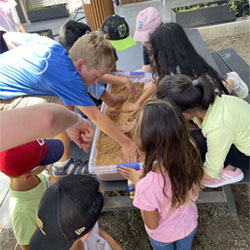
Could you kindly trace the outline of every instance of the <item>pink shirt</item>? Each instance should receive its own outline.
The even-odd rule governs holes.
[[[167,198],[163,193],[164,180],[161,174],[155,173],[151,171],[143,178],[137,183],[136,188],[135,197],[133,203],[134,206],[142,210],[147,211],[153,211],[157,208],[159,215],[159,225],[156,229],[150,230],[145,224],[145,228],[149,236],[153,239],[157,241],[164,242],[172,242],[183,238],[187,236],[194,230],[197,225],[198,212],[195,202],[198,196],[194,196],[190,191],[190,197],[193,201],[183,205],[177,209],[172,210],[171,205],[171,196],[172,198],[171,183],[167,173],[165,176],[166,185],[165,187]]]

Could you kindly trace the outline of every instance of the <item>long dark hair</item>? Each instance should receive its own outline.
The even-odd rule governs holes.
[[[175,23],[165,23],[156,28],[154,32],[150,36],[149,40],[151,44],[151,48],[150,53],[153,57],[153,74],[158,75],[161,80],[165,75],[178,74],[182,74],[190,76],[192,79],[196,79],[203,74],[207,74],[213,81],[214,87],[218,89],[219,93],[223,92],[229,94],[222,82],[223,78],[211,67],[207,64],[203,58],[198,54],[189,40],[185,32],[181,26]]]
[[[167,172],[171,181],[172,193],[172,208],[177,208],[185,203],[190,201],[189,194],[191,188],[196,195],[198,193],[200,186],[200,182],[203,175],[203,171],[201,164],[200,155],[196,147],[192,144],[187,126],[186,121],[179,109],[168,102],[158,99],[154,99],[147,102],[143,109],[139,113],[137,118],[136,135],[136,142],[141,151],[145,153],[145,160],[143,177],[152,170],[154,161],[158,161],[159,167],[164,180],[163,194],[166,196],[165,172]]]
[[[195,109],[207,110],[212,103],[213,105],[216,95],[212,82],[208,78],[203,75],[196,80],[192,80],[189,76],[181,75],[174,75],[172,76],[166,76],[162,79],[160,81],[157,88],[156,93],[157,98],[162,100],[169,101],[178,106],[182,112],[190,110]]]

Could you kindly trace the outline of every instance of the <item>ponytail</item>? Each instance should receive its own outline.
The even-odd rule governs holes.
[[[206,77],[202,76],[197,79],[199,80],[195,80],[193,81],[197,81],[197,85],[193,87],[197,87],[201,93],[201,102],[200,106],[203,110],[207,110],[210,105],[214,103],[215,95],[214,87],[213,86],[211,82]]]
[[[215,97],[216,95],[214,89],[213,83],[206,77],[204,75],[193,81],[190,77],[183,75],[174,75],[172,76],[166,76],[159,82],[159,86],[157,87],[156,94],[157,98],[170,101],[180,108],[182,112],[185,111],[198,108],[198,109],[207,110],[210,105],[214,103]]]

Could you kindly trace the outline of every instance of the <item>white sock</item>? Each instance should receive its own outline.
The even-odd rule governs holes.
[[[54,165],[60,168],[62,168],[68,163],[71,158],[68,159],[68,160],[61,162],[57,161],[59,162],[54,163]]]
[[[239,80],[236,78],[232,76],[228,77],[231,78],[233,80],[234,84],[233,89],[237,89],[239,86]]]

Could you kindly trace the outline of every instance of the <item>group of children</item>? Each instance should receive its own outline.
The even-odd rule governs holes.
[[[129,28],[124,18],[114,15],[105,19],[101,29],[107,36],[99,31],[92,32],[86,24],[69,21],[59,30],[59,44],[52,40],[35,35],[6,33],[3,37],[10,50],[0,56],[1,111],[48,101],[58,102],[72,109],[75,105],[97,126],[122,145],[125,158],[128,162],[135,162],[139,154],[145,154],[144,168],[139,171],[125,167],[120,167],[119,172],[134,183],[136,192],[133,203],[135,207],[139,208],[153,249],[191,249],[192,240],[197,230],[197,222],[198,214],[195,202],[198,196],[201,185],[212,188],[239,181],[244,177],[243,172],[226,157],[232,154],[250,156],[250,105],[242,99],[248,96],[248,88],[236,72],[230,72],[226,81],[196,52],[181,26],[175,23],[162,23],[159,11],[150,7],[141,11],[137,17],[134,39],[143,44],[144,66],[139,70],[153,73],[154,81],[149,85],[133,107],[128,107],[122,111],[138,113],[137,118],[132,125],[136,125],[135,143],[131,142],[94,104],[88,94],[113,106],[125,100],[125,96],[111,96],[105,89],[102,83],[123,84],[133,93],[133,85],[130,79],[109,74],[115,70],[116,50],[123,50],[135,44],[129,33]],[[55,138],[62,140],[40,140],[31,142],[0,153],[1,171],[11,178],[10,208],[14,231],[18,242],[23,249],[99,249],[121,249],[111,236],[98,229],[97,220],[103,205],[103,197],[99,189],[98,181],[92,177],[83,175],[84,169],[74,164],[69,152],[69,137],[64,133]],[[46,164],[53,164],[52,173],[56,178],[70,174],[51,186],[46,176],[40,174]],[[190,127],[194,124],[198,126],[194,134]],[[233,90],[239,97],[229,95]]]

